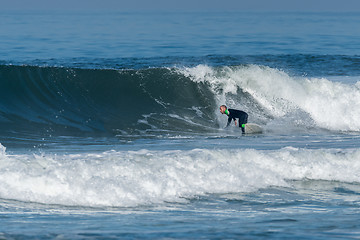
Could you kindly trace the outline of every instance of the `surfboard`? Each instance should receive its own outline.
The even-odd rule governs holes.
[[[263,131],[263,129],[261,128],[262,127],[254,123],[248,123],[246,124],[245,125],[245,133],[248,134],[253,134],[262,133]]]

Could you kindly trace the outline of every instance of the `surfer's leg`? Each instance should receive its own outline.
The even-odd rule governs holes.
[[[239,119],[239,127],[240,127],[243,134],[245,133],[245,125],[244,121],[240,118]]]
[[[245,132],[245,124],[247,123],[248,117],[248,113],[247,115],[246,113],[242,115],[239,119],[239,127],[241,128],[243,135]]]

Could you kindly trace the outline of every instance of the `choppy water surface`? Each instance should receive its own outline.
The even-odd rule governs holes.
[[[27,13],[1,12],[0,73],[0,238],[6,239],[191,238],[291,238],[319,239],[359,237],[360,155],[360,82],[358,42],[360,35],[357,14],[303,13],[176,13],[172,14],[140,13]],[[249,112],[249,121],[260,125],[264,130],[263,134],[241,135],[236,126],[223,130],[227,120],[217,109],[222,104]]]

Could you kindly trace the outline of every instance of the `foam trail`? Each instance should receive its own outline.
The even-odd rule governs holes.
[[[186,198],[212,193],[247,192],[270,186],[288,186],[288,179],[300,180],[304,178],[308,179],[351,182],[360,183],[360,149],[338,151],[325,149],[311,150],[291,148],[264,151],[248,149],[240,150],[227,150],[226,155],[220,150],[195,149],[188,151],[175,150],[171,151],[156,151],[142,150],[137,152],[129,151],[111,151],[93,154],[88,153],[63,155],[6,155],[3,147],[0,159],[0,198],[39,203],[84,206],[117,206],[121,207],[160,204],[167,202],[184,202]]]
[[[266,110],[269,115],[276,119],[296,114],[300,111],[308,115],[309,119],[303,114],[297,122],[301,122],[301,118],[306,119],[301,123],[304,125],[308,125],[314,122],[316,126],[330,130],[351,131],[360,131],[360,92],[359,83],[353,84],[346,84],[338,82],[333,82],[323,78],[314,78],[292,77],[282,71],[267,67],[255,65],[231,67],[226,67],[214,68],[202,65],[192,68],[186,68],[179,70],[184,74],[196,82],[204,82],[210,84],[216,97],[218,104],[226,104],[244,109],[255,115],[261,116],[260,112],[256,113],[250,103],[242,102],[241,98],[236,98],[240,91],[250,94],[254,101],[256,101],[262,109]]]

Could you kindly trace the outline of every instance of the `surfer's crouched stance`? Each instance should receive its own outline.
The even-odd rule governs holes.
[[[228,117],[228,121],[226,127],[228,127],[233,119],[235,123],[236,126],[237,124],[236,118],[240,119],[239,120],[239,126],[241,129],[243,134],[244,132],[245,134],[245,125],[247,122],[248,118],[248,114],[245,112],[240,110],[232,109],[226,109],[228,108],[224,105],[221,105],[220,107],[220,111],[222,114],[226,114]]]

